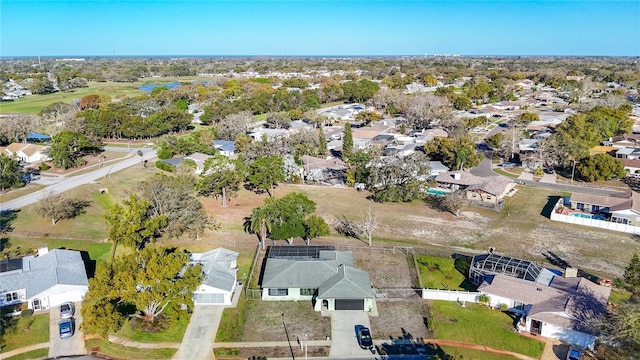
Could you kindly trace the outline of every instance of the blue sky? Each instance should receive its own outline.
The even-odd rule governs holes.
[[[115,48],[116,55],[419,55],[430,54],[493,55],[589,55],[640,56],[640,0],[617,1],[518,1],[477,0],[473,1],[310,1],[217,1],[211,0],[183,1],[96,1],[64,0],[56,1],[0,0],[0,56],[33,56],[112,55]]]

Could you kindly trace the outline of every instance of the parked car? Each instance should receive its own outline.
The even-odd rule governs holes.
[[[59,328],[59,334],[61,339],[72,337],[74,333],[75,329],[75,319],[71,317],[66,319],[60,320],[58,324]]]
[[[498,166],[505,167],[515,167],[519,166],[519,164],[511,162],[505,162],[501,164]]]
[[[367,327],[362,326],[358,326],[357,329],[357,338],[359,346],[364,349],[370,349],[373,347],[373,343],[370,331]]]
[[[571,346],[567,354],[566,360],[581,360],[583,351],[583,349],[579,347],[575,346]]]
[[[553,168],[549,167],[545,168],[544,169],[544,173],[549,174],[554,174],[555,172]]]
[[[73,317],[75,312],[75,308],[74,304],[70,302],[67,302],[60,305],[60,318],[62,319],[69,318]]]

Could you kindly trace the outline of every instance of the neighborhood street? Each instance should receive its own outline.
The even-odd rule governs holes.
[[[100,168],[94,171],[84,174],[68,177],[64,177],[56,183],[46,187],[43,189],[23,196],[16,199],[4,202],[0,204],[0,211],[5,211],[16,210],[28,205],[33,204],[48,197],[59,194],[79,186],[87,184],[114,173],[125,169],[132,166],[139,165],[142,161],[151,159],[156,157],[156,151],[148,148],[140,149],[143,153],[142,159],[133,152],[131,157],[126,158],[126,159]]]

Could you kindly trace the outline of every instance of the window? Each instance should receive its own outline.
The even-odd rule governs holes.
[[[521,302],[517,301],[514,301],[514,308],[516,308],[516,309],[524,311],[525,304]]]
[[[288,294],[288,289],[269,289],[269,296],[287,296]]]
[[[313,296],[315,292],[315,289],[313,288],[302,288],[304,289],[300,289],[300,295],[307,296]]]
[[[6,302],[10,302],[18,300],[18,294],[17,292],[13,292],[11,293],[7,293],[6,296]]]
[[[492,198],[492,196],[490,195],[486,195],[486,200],[491,200]]]

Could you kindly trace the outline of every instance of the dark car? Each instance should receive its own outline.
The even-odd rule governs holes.
[[[61,339],[72,337],[74,333],[75,327],[75,322],[74,318],[68,318],[66,319],[60,320],[58,324],[59,328],[59,335]]]
[[[357,334],[357,338],[359,346],[364,349],[369,349],[373,347],[373,343],[370,331],[367,327],[361,326],[362,327],[358,327]]]
[[[575,346],[571,346],[567,354],[566,360],[581,360],[583,349],[579,347]]]
[[[544,168],[544,173],[549,174],[554,174],[555,172],[553,168],[547,167],[549,168]]]

